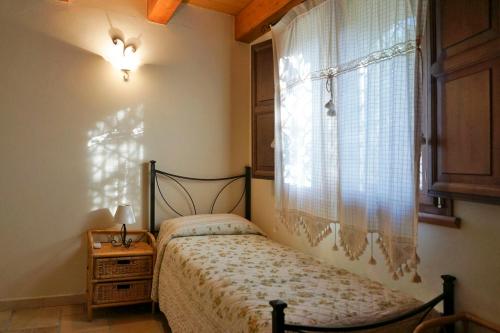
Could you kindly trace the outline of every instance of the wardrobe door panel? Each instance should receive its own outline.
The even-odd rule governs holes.
[[[431,3],[431,27],[433,38],[431,56],[431,119],[433,123],[430,137],[432,163],[430,190],[431,195],[494,203],[500,203],[500,59],[499,8],[500,0],[435,0]]]
[[[438,25],[440,44],[441,49],[445,52],[447,57],[464,51],[487,41],[498,38],[499,33],[498,4],[498,0],[440,0],[438,3]]]
[[[271,176],[274,172],[274,150],[271,146],[274,136],[274,112],[269,113],[256,113],[254,120],[256,127],[255,137],[257,146],[260,148],[256,151],[255,162],[255,166],[259,175],[264,177]]]
[[[443,84],[443,117],[438,135],[440,142],[439,147],[444,150],[442,165],[442,173],[449,174],[491,175],[491,110],[490,96],[491,86],[490,82],[491,77],[490,70],[486,69],[469,75],[459,76],[450,76]]]

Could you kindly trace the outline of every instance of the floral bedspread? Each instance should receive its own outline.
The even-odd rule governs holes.
[[[368,323],[397,315],[417,306],[421,303],[397,291],[391,290],[378,283],[324,263],[310,256],[279,244],[267,238],[254,225],[240,217],[225,214],[206,217],[194,217],[199,222],[193,222],[188,217],[163,224],[159,239],[157,268],[155,276],[156,286],[153,291],[153,298],[159,301],[161,310],[165,313],[173,332],[271,332],[271,311],[270,300],[281,299],[287,303],[286,318],[287,323],[311,325],[346,326]],[[413,319],[390,329],[386,328],[368,332],[411,332]]]

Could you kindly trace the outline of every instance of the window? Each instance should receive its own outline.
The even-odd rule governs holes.
[[[417,229],[418,163],[420,143],[415,134],[419,132],[415,102],[415,87],[417,47],[421,18],[418,1],[392,0],[373,2],[347,0],[343,1],[328,1],[315,4],[308,2],[297,8],[272,28],[279,76],[276,95],[276,150],[275,189],[276,207],[282,223],[291,231],[304,230],[311,245],[316,245],[338,226],[341,245],[351,259],[359,258],[366,248],[367,240],[376,234],[387,258],[387,263],[395,280],[408,271],[408,262],[416,265]]]

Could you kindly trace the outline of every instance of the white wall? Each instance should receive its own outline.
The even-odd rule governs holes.
[[[135,228],[146,227],[147,191],[146,162],[156,158],[160,169],[202,176],[218,176],[241,171],[247,160],[249,85],[249,46],[233,41],[233,17],[183,4],[167,27],[146,21],[146,0],[73,0],[68,3],[54,0],[25,0],[20,1],[0,1],[0,157],[0,242],[2,249],[0,264],[0,300],[83,293],[85,289],[85,255],[84,230],[109,226],[108,207],[112,213],[119,202],[129,200],[134,206],[138,221]],[[124,83],[119,72],[103,59],[113,33],[120,33],[128,40],[136,43],[144,64]],[[158,211],[159,218],[169,215],[163,206]],[[204,191],[198,189],[197,198],[208,197]]]

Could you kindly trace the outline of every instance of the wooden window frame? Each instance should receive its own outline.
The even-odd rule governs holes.
[[[258,96],[258,73],[259,69],[257,65],[257,54],[263,50],[273,49],[273,47],[271,39],[252,45],[251,50],[251,119],[252,163],[252,178],[261,179],[274,180],[274,159],[271,165],[261,165],[259,162],[259,150],[264,149],[268,149],[267,144],[265,148],[258,142],[259,138],[258,131],[262,128],[258,126],[259,120],[272,115],[273,119],[272,133],[271,137],[274,138],[274,88],[273,91],[272,97],[264,100],[259,100]],[[273,78],[274,70],[270,77]],[[274,81],[272,81],[272,86],[274,87]]]
[[[449,198],[438,197],[430,195],[430,183],[432,178],[433,156],[431,146],[432,139],[431,135],[432,131],[432,126],[436,126],[436,120],[431,117],[431,108],[436,97],[431,82],[431,65],[435,60],[435,42],[436,38],[435,33],[435,23],[429,13],[426,26],[426,30],[421,45],[421,50],[416,52],[421,55],[423,73],[422,80],[423,84],[422,91],[421,129],[422,131],[422,171],[424,176],[420,193],[419,216],[419,222],[441,226],[455,228],[460,228],[460,219],[454,216],[453,209],[453,200]],[[431,3],[430,14],[433,10]]]

